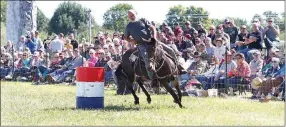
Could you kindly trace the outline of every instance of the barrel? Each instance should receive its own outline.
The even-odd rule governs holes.
[[[76,108],[79,109],[100,109],[104,108],[104,68],[100,67],[78,67],[76,70]]]

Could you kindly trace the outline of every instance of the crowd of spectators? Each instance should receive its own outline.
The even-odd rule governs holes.
[[[174,28],[164,22],[161,29],[156,26],[158,34],[157,39],[174,49],[182,58],[182,62],[189,73],[181,76],[181,85],[183,90],[186,85],[188,80],[195,78],[204,85],[204,89],[217,88],[234,88],[239,84],[250,84],[251,80],[257,77],[266,78],[274,78],[280,76],[285,77],[285,56],[282,48],[275,46],[280,43],[279,38],[280,31],[277,25],[274,24],[272,18],[267,20],[268,25],[262,26],[257,18],[253,20],[250,32],[245,25],[236,26],[234,21],[226,19],[224,23],[216,26],[212,25],[207,29],[201,23],[197,24],[197,28],[192,27],[189,21],[184,23],[185,26],[183,30],[180,23],[173,24]],[[116,85],[116,77],[114,77],[114,73],[116,66],[120,63],[122,54],[130,48],[136,47],[136,44],[129,43],[123,39],[124,34],[117,32],[111,34],[99,32],[89,43],[83,37],[80,42],[76,40],[73,33],[68,34],[67,37],[63,34],[54,35],[43,40],[39,36],[37,30],[19,38],[19,42],[15,43],[8,41],[6,45],[1,48],[1,80],[29,80],[34,82],[34,84],[51,83],[74,82],[75,73],[75,69],[80,66],[97,67],[105,67],[105,84],[109,85],[110,80],[114,80]],[[278,90],[285,92],[282,83]],[[254,92],[254,97],[260,96]],[[151,23],[155,26],[155,22]]]

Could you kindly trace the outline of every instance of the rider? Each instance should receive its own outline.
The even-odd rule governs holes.
[[[148,57],[148,53],[147,55],[146,50],[148,47],[147,43],[149,43],[152,37],[155,38],[157,33],[156,29],[150,22],[143,18],[141,19],[136,19],[136,12],[132,9],[128,11],[128,17],[130,21],[126,27],[124,35],[125,35],[125,40],[126,40],[131,43],[135,43],[135,41],[138,45],[139,52],[142,57],[144,60],[146,69],[148,70],[148,75],[151,80],[153,78],[153,74],[154,73],[150,72],[155,70],[155,67],[152,62],[149,62]],[[180,62],[177,62],[178,60],[174,51],[169,47],[163,43],[158,41],[163,47],[163,48],[169,55],[173,57],[173,58],[178,64],[178,68],[180,75],[183,74],[187,73],[187,72],[180,64]],[[130,38],[131,35],[133,39]]]

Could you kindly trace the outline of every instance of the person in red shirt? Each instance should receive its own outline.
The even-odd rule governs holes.
[[[234,77],[232,77],[228,79],[227,78],[227,83],[228,87],[232,87],[235,91],[237,87],[237,84],[248,84],[250,83],[250,79],[249,78],[251,74],[251,70],[249,65],[245,60],[245,56],[241,53],[239,53],[235,55],[235,59],[237,64],[237,68],[232,71],[232,76]]]
[[[175,37],[178,37],[179,34],[183,34],[183,31],[179,25],[179,23],[177,22],[175,23],[174,24],[175,27],[174,30]]]

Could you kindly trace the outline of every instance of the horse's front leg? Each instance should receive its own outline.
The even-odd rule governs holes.
[[[173,89],[169,86],[168,81],[166,81],[166,78],[163,82],[162,80],[161,82],[165,88],[172,96],[175,101],[175,103],[177,103],[181,109],[182,108],[184,107],[182,105],[181,102],[176,94]]]
[[[133,96],[135,101],[134,102],[135,105],[139,104],[139,98],[136,94],[133,88],[133,82],[131,82],[127,81],[129,82],[125,85],[127,86],[130,91],[131,89],[131,92]]]
[[[150,105],[151,102],[151,98],[150,95],[146,89],[143,84],[143,81],[139,78],[138,77],[137,82],[142,89],[145,94],[147,97],[147,101]]]

